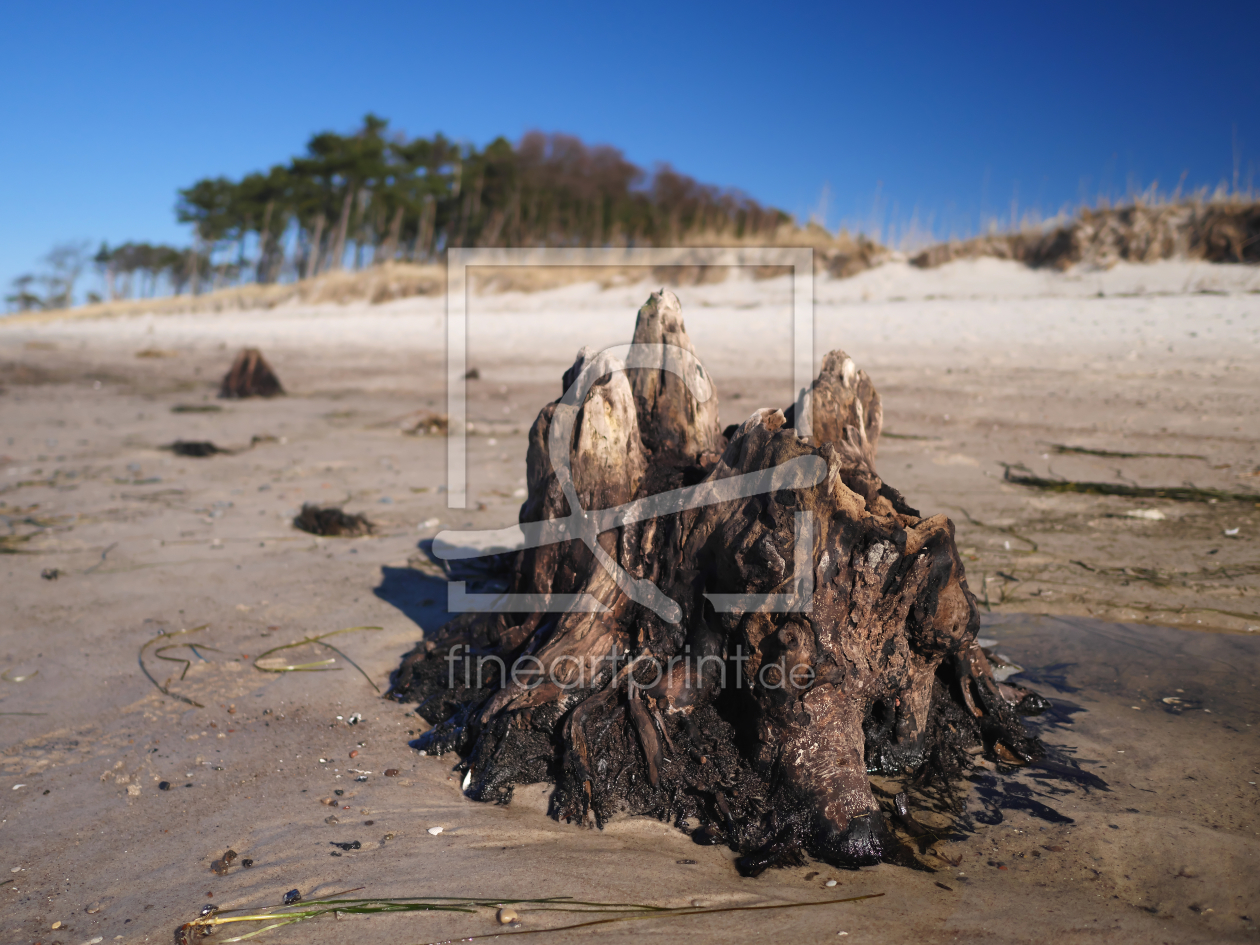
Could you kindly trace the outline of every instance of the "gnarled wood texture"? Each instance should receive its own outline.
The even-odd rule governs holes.
[[[623,580],[576,539],[518,552],[512,560],[510,592],[544,595],[586,593],[604,605],[601,613],[462,614],[403,660],[390,689],[434,725],[416,745],[432,752],[457,751],[473,798],[506,803],[515,783],[555,781],[554,814],[571,821],[601,824],[620,809],[685,823],[699,842],[726,842],[743,854],[739,867],[751,873],[807,852],[839,865],[862,865],[889,856],[893,847],[867,773],[947,780],[958,776],[977,749],[1008,762],[1035,759],[1042,747],[1024,731],[1016,709],[1034,707],[1040,697],[997,683],[976,638],[980,620],[947,517],[924,517],[879,477],[874,465],[883,412],[871,380],[841,351],[830,352],[812,389],[813,437],[798,438],[785,411],[765,408],[719,433],[717,394],[701,402],[680,378],[692,353],[676,296],[661,290],[639,311],[635,342],[672,345],[678,372],[632,367],[584,349],[564,379],[567,390],[587,367],[599,378],[580,407],[568,448],[573,487],[584,510],[609,508],[694,487],[716,495],[745,476],[792,468],[816,470],[813,480],[624,524],[601,534],[598,549],[634,580],[651,582],[677,604],[676,621],[630,598]],[[560,400],[544,407],[529,435],[528,497],[520,510],[522,523],[561,518],[572,512],[548,450]],[[760,604],[730,605],[721,595],[771,595]]]

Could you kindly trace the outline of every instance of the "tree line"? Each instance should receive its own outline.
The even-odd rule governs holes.
[[[200,260],[193,261],[195,250],[160,244],[129,242],[113,247],[103,242],[93,255],[90,242],[71,241],[57,244],[42,258],[43,268],[37,273],[24,273],[12,280],[11,289],[5,300],[10,310],[23,311],[69,308],[76,300],[76,287],[87,269],[93,266],[100,277],[100,287],[87,292],[84,300],[89,303],[120,299],[153,297],[166,294],[180,294],[188,287],[191,275],[199,270],[210,273],[210,259],[203,253]],[[233,277],[237,270],[227,267]]]
[[[620,150],[562,134],[528,133],[514,144],[501,137],[480,148],[442,136],[412,138],[391,130],[387,120],[369,113],[354,133],[321,132],[312,136],[300,156],[235,180],[222,176],[202,179],[178,191],[175,217],[192,228],[192,246],[180,247],[130,242],[113,248],[103,244],[93,256],[83,244],[64,244],[47,257],[49,274],[20,276],[7,300],[16,309],[70,305],[75,280],[90,263],[100,275],[103,290],[88,297],[110,299],[213,289],[245,282],[270,283],[311,277],[334,269],[363,267],[391,261],[439,261],[450,247],[633,246],[679,245],[701,237],[735,239],[771,236],[790,217],[737,191],[704,184],[663,164],[648,171],[627,160]]]
[[[662,164],[649,174],[612,146],[588,146],[574,136],[530,132],[514,145],[500,136],[482,149],[437,136],[411,139],[390,131],[386,120],[369,113],[353,135],[322,132],[311,137],[302,156],[234,181],[223,177],[203,179],[178,192],[177,218],[192,225],[195,247],[202,256],[214,255],[217,266],[235,265],[239,277],[266,283],[285,277],[308,278],[331,269],[366,266],[392,260],[435,261],[450,247],[593,246],[671,245],[701,233],[745,237],[772,232],[789,217],[738,192],[705,185]]]

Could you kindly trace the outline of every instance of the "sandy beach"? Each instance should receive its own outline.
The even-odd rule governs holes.
[[[580,347],[627,342],[650,283],[471,297],[468,509],[447,509],[445,438],[409,432],[445,407],[445,299],[92,319],[0,318],[0,578],[5,604],[0,631],[0,940],[16,942],[165,941],[204,906],[271,907],[294,887],[306,898],[361,886],[369,896],[561,896],[673,906],[799,903],[880,894],[856,903],[611,924],[591,937],[652,940],[919,941],[1254,941],[1260,915],[1260,700],[1260,506],[1244,500],[1190,502],[1035,490],[1003,481],[1004,463],[1050,478],[1260,494],[1260,269],[1179,261],[1054,274],[986,258],[923,271],[896,261],[848,279],[816,282],[815,358],[842,347],[869,373],[884,400],[879,472],[919,510],[949,514],[985,619],[983,632],[1056,707],[1033,724],[1039,736],[1107,784],[1091,788],[1033,768],[1002,776],[978,766],[966,787],[969,813],[926,873],[888,865],[842,872],[820,863],[740,879],[725,848],[699,846],[669,824],[629,817],[597,832],[548,819],[546,786],[523,787],[504,808],[465,799],[446,759],[419,756],[407,743],[425,725],[410,708],[380,698],[401,655],[447,620],[445,579],[421,549],[441,528],[499,528],[517,520],[528,427]],[[791,401],[791,281],[737,279],[677,289],[694,346],[717,384],[723,425]],[[427,942],[498,931],[492,915],[420,915],[326,918],[259,936],[266,942]],[[289,393],[273,400],[219,401],[214,394],[237,349],[261,347]],[[303,502],[343,505],[377,524],[371,537],[318,539],[290,525]],[[299,663],[335,657],[331,672],[261,673],[252,662],[270,648],[356,626],[332,641],[364,671],[314,644],[282,652]],[[197,459],[163,449],[175,440],[209,440],[228,452]],[[210,867],[230,847],[241,857],[222,876]],[[564,916],[532,914],[524,929],[560,924]],[[141,668],[186,701],[160,693]],[[162,633],[205,628],[148,646]]]

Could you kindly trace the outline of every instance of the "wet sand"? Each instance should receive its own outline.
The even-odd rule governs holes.
[[[626,340],[638,299],[635,286],[601,293],[585,288],[485,300],[488,331],[470,342],[482,380],[470,383],[470,509],[446,509],[444,440],[399,432],[444,403],[440,303],[423,299],[381,307],[0,326],[4,549],[0,572],[7,612],[0,633],[0,849],[0,939],[17,942],[164,941],[203,906],[272,905],[291,887],[310,896],[362,885],[370,895],[574,896],[672,905],[795,902],[883,893],[862,903],[607,926],[599,936],[814,941],[956,940],[1252,941],[1260,908],[1257,720],[1256,509],[1244,503],[1190,504],[1033,492],[1001,482],[1000,460],[1084,478],[1128,479],[1255,491],[1258,303],[1245,270],[1206,287],[1168,269],[1100,274],[1109,284],[1024,283],[1022,273],[948,267],[932,285],[851,280],[820,289],[818,353],[842,344],[871,374],[885,401],[881,472],[920,508],[953,516],[973,587],[988,594],[985,633],[1057,707],[1037,724],[1044,738],[1108,784],[1091,789],[1030,769],[1003,777],[979,767],[967,787],[970,816],[931,874],[886,865],[849,873],[818,864],[739,879],[728,850],[697,846],[669,825],[631,818],[594,832],[547,819],[545,787],[522,788],[507,808],[464,799],[446,761],[416,756],[406,742],[422,723],[338,659],[339,672],[262,674],[250,662],[267,648],[351,626],[374,625],[334,641],[383,689],[399,655],[445,620],[445,586],[417,548],[440,527],[494,527],[513,521],[523,479],[524,432],[577,346]],[[690,331],[718,383],[725,423],[789,398],[782,285],[737,282],[680,291]],[[265,934],[263,942],[421,942],[497,930],[491,917],[381,916],[327,920]],[[212,394],[237,345],[261,343],[291,394],[277,401],[221,403]],[[368,539],[316,539],[288,525],[303,501],[342,502],[379,523]],[[151,673],[203,709],[159,694],[136,663],[141,646],[161,632],[200,626],[206,649],[166,651],[191,665],[145,658]],[[1052,457],[1046,442],[1205,456],[1207,460]],[[159,449],[176,439],[207,439],[240,452],[196,460]],[[256,863],[219,877],[209,867],[229,847]],[[285,652],[307,661],[332,655],[309,647]],[[218,413],[172,412],[178,406],[222,406]]]

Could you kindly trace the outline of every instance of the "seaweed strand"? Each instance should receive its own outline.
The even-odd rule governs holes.
[[[1024,469],[1020,464],[1004,464],[1004,480],[1013,484],[1050,491],[1088,494],[1122,496],[1132,498],[1162,498],[1177,501],[1196,501],[1200,502],[1225,501],[1253,502],[1260,506],[1260,494],[1248,493],[1237,493],[1214,489],[1208,489],[1191,486],[1143,487],[1122,484],[1045,478],[1030,474],[1013,474],[1011,469]]]
[[[146,676],[160,692],[167,696],[197,708],[204,708],[203,705],[185,696],[172,692],[165,686],[159,683],[149,671],[144,662],[145,651],[155,643],[164,640],[206,629],[210,624],[204,624],[198,627],[171,632],[162,632],[142,645],[138,655],[138,659],[140,667]],[[178,663],[183,661],[167,657],[158,657]]]
[[[423,897],[340,899],[340,894],[304,902],[300,908],[229,916],[217,912],[186,924],[177,931],[177,941],[193,941],[193,933],[208,934],[217,926],[240,922],[266,922],[270,924],[222,941],[224,945],[247,940],[267,931],[330,914],[365,915],[402,912],[455,912],[468,914],[505,905],[532,905],[540,908],[522,910],[528,913],[557,912],[606,914],[604,918],[585,920],[558,927],[514,930],[459,937],[458,941],[470,941],[514,935],[553,933],[629,921],[809,907],[855,902],[880,897],[885,893],[867,894],[853,897],[797,903],[710,907],[665,907],[636,903],[584,901],[561,896],[535,899],[440,897]],[[447,945],[456,938],[427,943],[431,945]]]

